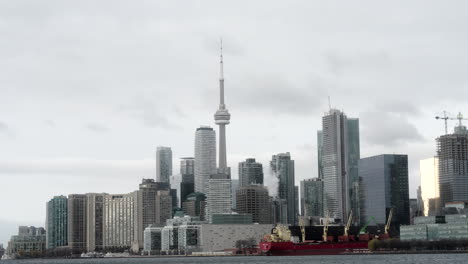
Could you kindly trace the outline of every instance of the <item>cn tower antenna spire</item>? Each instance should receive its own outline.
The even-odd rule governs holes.
[[[223,61],[223,47],[222,38],[220,38],[220,80],[224,80]]]

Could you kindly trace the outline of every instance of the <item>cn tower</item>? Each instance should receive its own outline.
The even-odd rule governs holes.
[[[226,147],[226,125],[230,123],[230,115],[225,105],[224,100],[224,84],[223,65],[222,44],[221,40],[220,57],[220,76],[219,81],[220,97],[220,101],[219,108],[216,112],[214,116],[216,125],[219,125],[219,160],[218,171],[225,173],[230,174],[229,170],[227,166]]]

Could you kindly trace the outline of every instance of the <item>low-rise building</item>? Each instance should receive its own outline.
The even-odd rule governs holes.
[[[46,246],[46,234],[45,229],[41,227],[37,228],[32,226],[30,227],[25,227],[23,226],[19,228],[18,235],[13,235],[8,243],[7,254],[11,256],[12,255],[17,254],[21,256],[41,256],[45,252]]]
[[[465,214],[460,214],[456,215],[435,216],[423,217],[415,217],[413,225],[400,226],[400,238],[402,241],[417,240],[423,240],[434,241],[445,240],[468,239],[468,216]]]

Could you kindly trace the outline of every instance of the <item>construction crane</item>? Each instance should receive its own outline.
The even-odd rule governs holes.
[[[393,208],[391,208],[389,214],[386,225],[385,226],[385,231],[384,231],[387,236],[389,232],[389,231],[392,218],[393,214]]]
[[[306,238],[305,231],[304,221],[303,218],[300,218],[299,223],[301,231],[302,238],[302,242],[305,242],[306,239],[304,238]]]
[[[352,220],[353,216],[353,213],[351,209],[350,212],[347,223],[344,229],[344,236],[346,236],[347,238],[349,230]]]
[[[462,124],[462,120],[468,120],[468,119],[464,118],[461,112],[459,112],[456,118],[451,117],[447,116],[448,112],[444,111],[443,112],[443,116],[436,116],[435,119],[440,120],[444,120],[445,126],[445,133],[447,136],[448,132],[448,120],[457,120],[459,121],[459,125],[461,128]]]

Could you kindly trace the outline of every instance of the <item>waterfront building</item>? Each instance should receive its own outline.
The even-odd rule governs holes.
[[[264,186],[256,185],[252,185],[250,186],[246,186],[240,187],[237,191],[237,201],[236,203],[237,213],[242,214],[250,214],[252,219],[253,223],[266,224],[271,224],[270,214],[271,216],[270,208],[268,190]]]
[[[216,224],[220,225],[220,224],[224,225],[239,224],[254,224],[252,214],[248,214],[230,213],[225,213],[223,214],[213,214],[211,217],[211,223],[209,224]]]
[[[68,222],[67,226],[68,230],[68,245],[72,250],[74,252],[82,252],[86,250],[87,240],[87,195],[83,194],[70,194],[68,197],[68,203],[67,207],[68,211]]]
[[[400,227],[400,239],[403,241],[420,240],[427,241],[467,240],[468,238],[468,219],[466,214],[455,214],[455,215],[414,217],[414,225],[404,225]]]
[[[444,135],[437,138],[437,150],[438,162],[440,203],[441,207],[444,207],[446,203],[468,201],[468,132],[465,126],[462,126],[460,117],[460,125],[456,127],[453,134]]]
[[[184,214],[190,216],[195,217],[199,217],[199,219],[203,220],[207,219],[205,217],[206,199],[206,195],[202,193],[196,192],[187,196],[187,200],[184,202],[182,207]]]
[[[46,226],[47,230],[46,241],[46,249],[52,249],[57,247],[66,246],[68,242],[67,232],[68,232],[67,226],[68,222],[68,201],[67,197],[63,196],[54,196],[51,200],[47,202],[46,209]]]
[[[16,254],[20,255],[37,254],[41,254],[45,252],[46,248],[46,234],[45,229],[41,227],[37,228],[33,226],[29,227],[20,227],[17,235],[12,236],[8,244],[7,251],[7,255],[11,256]],[[25,232],[25,228],[28,230]]]
[[[309,179],[306,179],[300,182],[301,202],[301,216],[324,216],[323,211],[323,204],[324,206],[323,198],[324,184],[322,179],[318,178],[313,178]]]
[[[164,182],[169,183],[170,181],[170,177],[172,174],[172,151],[170,147],[157,146],[156,157],[156,181],[159,182]]]
[[[289,152],[285,153],[281,153],[276,155],[273,155],[270,164],[271,169],[276,177],[278,178],[278,198],[286,201],[286,210],[287,217],[284,219],[280,218],[282,224],[289,224],[293,225],[296,223],[297,211],[297,204],[295,186],[294,164],[294,160],[292,160]],[[281,207],[284,207],[283,203]]]
[[[359,177],[361,178],[362,204],[361,219],[363,223],[367,222],[373,216],[377,224],[386,224],[390,210],[393,209],[392,226],[406,225],[410,224],[409,194],[408,175],[408,155],[386,154],[364,158],[359,161]]]
[[[244,161],[245,162],[240,162],[238,167],[240,187],[244,186],[255,185],[263,185],[264,181],[264,177],[262,164],[257,162],[254,158],[249,158]]]
[[[207,193],[206,208],[206,216],[207,220],[211,223],[211,216],[214,214],[227,214],[231,213],[232,198],[231,195],[231,180],[229,175],[224,173],[218,173],[210,176],[208,183]]]
[[[156,224],[160,226],[164,225],[166,222],[166,220],[172,218],[172,197],[170,192],[168,191],[158,191],[156,197]]]
[[[214,130],[210,127],[203,126],[196,129],[195,138],[195,158],[194,163],[195,185],[195,192],[207,193],[208,180],[210,176],[216,173],[216,135]]]
[[[434,199],[433,201],[439,200],[439,160],[436,156],[431,158],[425,159],[420,161],[420,169],[421,195],[423,200],[424,208],[424,215],[426,216],[435,215],[438,211],[436,207],[440,207],[440,205],[432,204],[432,210],[430,210],[431,206],[430,200]]]
[[[194,158],[182,158],[180,164],[180,171],[182,180],[180,186],[180,194],[181,208],[183,203],[187,200],[187,196],[195,191],[195,186],[194,165]]]
[[[104,211],[104,199],[105,193],[86,193],[87,198],[86,225],[87,229],[86,234],[87,248],[87,252],[102,251],[104,247],[103,240]]]
[[[319,176],[324,181],[324,200],[325,206],[324,211],[326,211],[330,217],[346,222],[350,210],[353,210],[354,222],[359,222],[359,202],[360,198],[359,191],[358,164],[360,157],[359,120],[355,118],[349,118],[341,111],[335,109],[332,109],[322,117],[322,130],[317,133],[318,144]]]
[[[163,227],[159,227],[153,225],[147,226],[144,231],[144,241],[143,254],[148,255],[154,255],[159,254],[160,250],[161,250],[162,232]]]
[[[138,207],[138,191],[126,194],[104,195],[104,214],[103,237],[103,242],[104,248],[116,248],[127,249],[137,243],[139,243]]]

